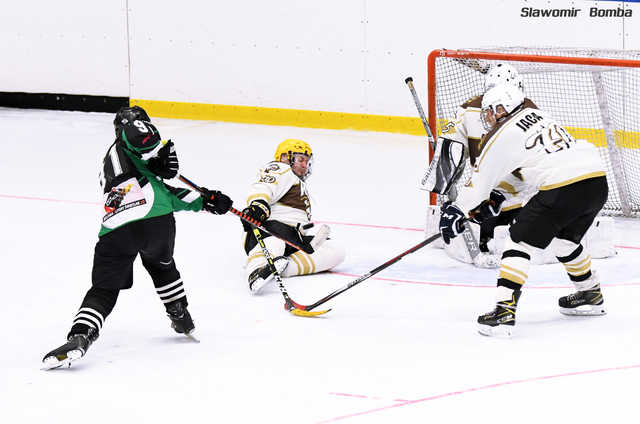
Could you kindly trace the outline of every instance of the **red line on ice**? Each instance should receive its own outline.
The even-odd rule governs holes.
[[[409,400],[394,404],[381,407],[340,416],[316,422],[315,424],[322,424],[334,422],[346,419],[405,406],[465,394],[505,386],[531,382],[555,379],[574,376],[601,373],[612,371],[619,371],[640,368],[640,364],[633,365],[573,372],[521,379],[502,382],[451,392],[435,395],[414,400]]]

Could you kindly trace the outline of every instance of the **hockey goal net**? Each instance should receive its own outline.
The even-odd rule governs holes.
[[[549,112],[558,120],[577,138],[585,139],[597,146],[606,169],[610,195],[602,213],[607,215],[640,216],[640,51],[630,51],[510,47],[504,48],[473,50],[435,50],[428,56],[428,99],[429,123],[434,134],[440,134],[440,130],[454,115],[457,107],[473,96],[482,94],[484,76],[492,64],[500,62],[509,63],[517,69],[523,77],[526,97],[531,98],[540,108]],[[458,184],[463,185],[471,174],[468,166]],[[432,204],[439,203],[440,199],[432,198]]]

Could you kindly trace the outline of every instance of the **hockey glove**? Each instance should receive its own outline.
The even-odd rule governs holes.
[[[219,191],[212,191],[202,187],[201,190],[203,202],[203,209],[213,214],[225,214],[229,210],[232,205],[232,200],[226,195]]]
[[[174,145],[172,141],[168,140],[166,144],[159,150],[157,156],[149,159],[147,166],[153,173],[162,178],[167,179],[173,178],[178,174],[179,166],[178,160]]]
[[[449,202],[443,204],[441,211],[441,215],[439,225],[440,232],[444,242],[448,245],[450,241],[464,231],[464,213],[456,206]]]
[[[268,203],[262,199],[258,199],[251,202],[247,208],[245,208],[242,212],[249,217],[257,221],[261,224],[269,218],[270,214],[270,207]],[[243,220],[241,222],[245,231],[252,231],[252,226],[247,222]]]
[[[480,224],[491,218],[497,217],[500,213],[502,205],[506,198],[500,191],[494,189],[491,191],[489,199],[485,200],[475,208],[469,211],[469,216],[473,222]]]

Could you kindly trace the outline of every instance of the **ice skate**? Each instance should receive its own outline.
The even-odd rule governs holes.
[[[574,283],[578,291],[567,296],[560,297],[558,301],[560,312],[565,315],[572,315],[595,316],[606,314],[603,298],[600,287],[599,277],[596,271],[592,271],[590,278],[582,282]]]
[[[512,336],[516,321],[515,316],[518,300],[521,294],[521,290],[514,290],[511,299],[498,302],[494,310],[478,317],[478,330],[480,334],[488,336],[507,337]]]
[[[273,280],[275,275],[272,271],[270,266],[267,264],[252,271],[248,278],[249,288],[252,294],[256,294],[268,283]],[[274,265],[279,274],[285,271],[289,263],[289,259],[284,256],[279,256],[274,259]]]
[[[43,370],[49,370],[64,367],[70,367],[72,362],[84,356],[90,346],[98,337],[98,332],[94,328],[90,328],[87,334],[70,334],[68,338],[68,342],[45,355],[43,359]]]
[[[183,334],[194,341],[199,343],[199,341],[193,334],[195,326],[187,307],[180,302],[177,302],[167,308],[167,314],[171,321],[171,326],[178,334]]]

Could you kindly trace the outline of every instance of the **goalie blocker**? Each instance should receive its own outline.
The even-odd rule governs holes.
[[[433,158],[425,174],[420,181],[419,185],[421,189],[442,195],[447,195],[464,170],[465,164],[465,147],[461,142],[439,136]]]

